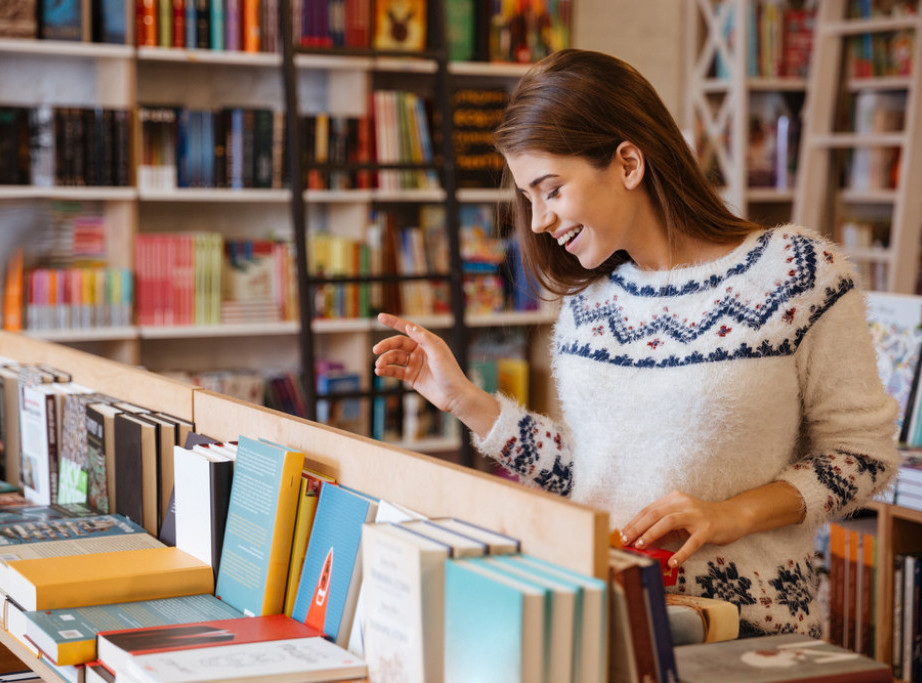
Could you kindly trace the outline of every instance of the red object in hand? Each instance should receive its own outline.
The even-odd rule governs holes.
[[[633,546],[625,547],[625,550],[649,557],[659,562],[664,585],[665,587],[673,586],[677,583],[678,571],[678,567],[671,567],[668,562],[674,553],[671,551],[655,547],[638,548]]]

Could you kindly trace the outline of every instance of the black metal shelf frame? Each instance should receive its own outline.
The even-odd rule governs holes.
[[[412,59],[428,59],[436,62],[434,103],[440,113],[441,153],[442,163],[438,169],[445,194],[444,202],[450,255],[450,286],[453,321],[450,346],[462,370],[466,373],[468,366],[468,333],[464,319],[465,302],[459,228],[459,204],[456,194],[457,185],[452,136],[451,78],[449,74],[444,4],[445,0],[430,0],[428,33],[430,49],[422,53],[397,53],[390,51],[343,49],[332,50],[309,48],[302,49],[293,42],[291,0],[279,0],[279,26],[282,50],[282,74],[289,150],[288,169],[293,187],[299,188],[307,169],[303,168],[301,154],[295,152],[301,148],[295,54],[335,54],[345,56],[398,57]],[[296,249],[300,321],[312,321],[314,316],[311,287],[325,279],[312,277],[308,271],[307,215],[303,191],[292,191],[291,196],[291,215]],[[302,385],[306,401],[308,419],[315,420],[318,396],[315,369],[314,336],[311,324],[301,324],[299,346]],[[469,467],[473,465],[472,451],[466,429],[462,425],[461,462]],[[360,393],[365,396],[375,396],[387,393],[370,386],[370,391]],[[394,164],[370,165],[376,169],[392,168]],[[333,282],[352,282],[350,278],[329,278]],[[411,276],[399,278],[405,280],[428,278],[432,276]],[[373,410],[373,401],[369,399],[369,416]]]

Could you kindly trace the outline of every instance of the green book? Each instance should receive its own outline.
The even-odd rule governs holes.
[[[242,613],[210,594],[198,594],[188,596],[120,603],[107,605],[32,611],[26,611],[26,635],[45,655],[58,665],[72,665],[96,660],[96,637],[98,632],[150,626],[193,623],[202,621],[243,617]]]

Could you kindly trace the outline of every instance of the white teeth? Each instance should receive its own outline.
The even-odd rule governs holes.
[[[577,235],[582,229],[580,226],[572,228],[558,238],[557,241],[560,246],[563,246]]]

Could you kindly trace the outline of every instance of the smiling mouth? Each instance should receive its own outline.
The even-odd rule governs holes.
[[[582,230],[582,226],[576,226],[563,234],[556,240],[560,246],[564,246],[574,239]]]

